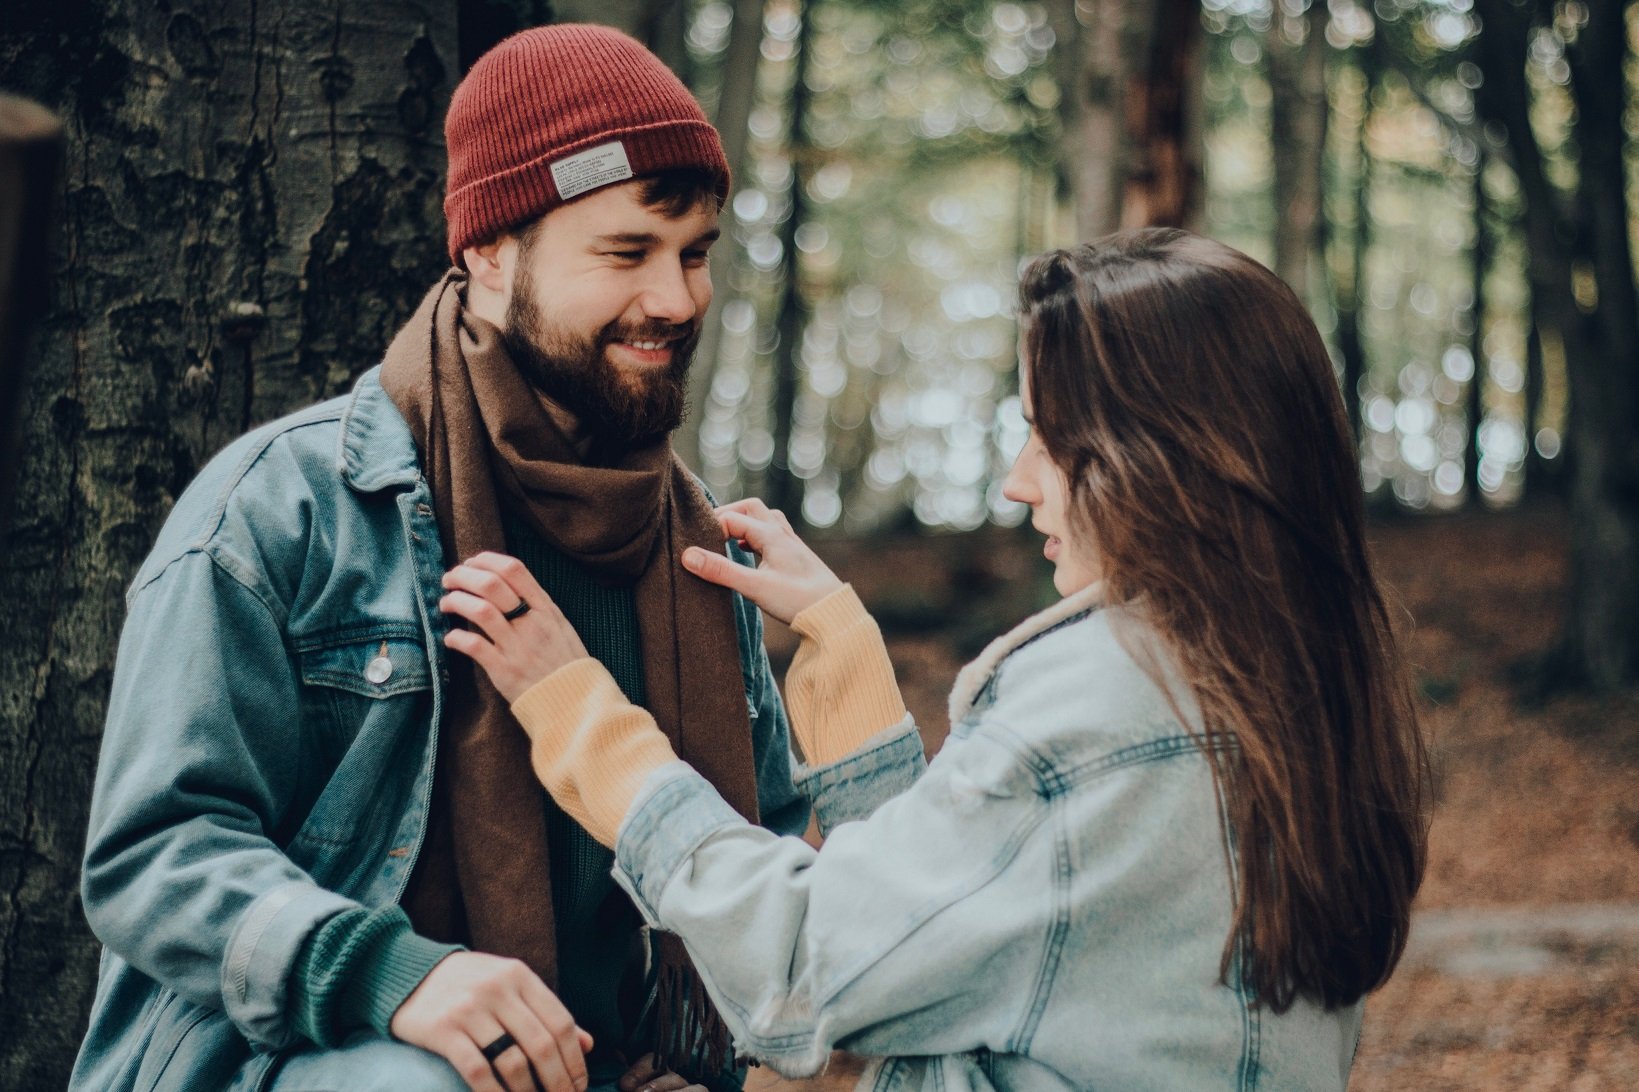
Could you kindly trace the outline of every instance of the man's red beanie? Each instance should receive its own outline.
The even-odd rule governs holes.
[[[459,266],[463,250],[537,218],[569,200],[603,186],[676,168],[699,168],[717,175],[719,199],[728,193],[729,171],[719,136],[681,80],[639,42],[609,27],[586,24],[561,24],[525,30],[505,40],[481,57],[455,90],[445,123],[449,170],[444,206],[449,256]]]

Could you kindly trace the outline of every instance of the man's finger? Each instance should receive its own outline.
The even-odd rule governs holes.
[[[515,1056],[517,1076],[510,1070],[503,1070],[509,1084],[528,1090],[532,1089],[536,1081],[550,1092],[579,1092],[581,1086],[576,1084],[565,1063],[560,1044],[534,1011],[519,998],[512,998],[499,1014],[517,1040],[519,1049],[506,1052],[508,1056]]]
[[[531,1057],[527,1055],[520,1039],[497,1055],[490,1063],[509,1092],[532,1092],[536,1084],[535,1073],[538,1069]],[[554,1050],[552,1056],[555,1062],[557,1056]]]
[[[480,1045],[464,1034],[454,1034],[442,1043],[438,1052],[451,1064],[473,1092],[510,1092],[500,1084],[488,1060],[483,1056]]]
[[[589,1084],[584,1052],[590,1049],[590,1036],[580,1029],[561,1002],[538,978],[531,974],[520,985],[519,996],[553,1041],[558,1064],[561,1084],[553,1086],[545,1072],[537,1072],[544,1086],[550,1089],[564,1088],[570,1092],[581,1092]],[[587,1044],[583,1047],[583,1037]]]

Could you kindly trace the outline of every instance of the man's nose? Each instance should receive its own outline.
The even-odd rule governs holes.
[[[697,305],[689,284],[686,270],[679,264],[657,263],[641,301],[645,317],[680,325],[694,320],[697,316]]]

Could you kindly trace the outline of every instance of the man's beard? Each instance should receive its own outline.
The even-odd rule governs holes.
[[[686,379],[699,338],[699,323],[675,324],[654,321],[630,326],[616,319],[588,338],[549,324],[536,303],[528,277],[521,274],[511,296],[502,338],[512,360],[531,384],[573,415],[600,449],[638,449],[662,440],[681,423],[686,409]],[[650,368],[621,368],[610,361],[605,351],[612,342],[662,339],[671,345],[670,363]]]

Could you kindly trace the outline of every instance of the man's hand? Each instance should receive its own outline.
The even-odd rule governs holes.
[[[645,1054],[617,1081],[618,1092],[706,1092],[705,1086],[690,1084],[682,1077],[669,1071],[655,1068],[653,1054]]]
[[[455,952],[441,960],[395,1013],[389,1026],[393,1037],[445,1057],[475,1092],[533,1092],[538,1087],[551,1092],[584,1092],[589,1082],[583,1054],[591,1048],[592,1037],[577,1026],[561,1002],[527,966],[519,961],[476,952]],[[489,1061],[483,1049],[507,1034],[516,1042]]]
[[[796,615],[842,586],[842,582],[794,532],[784,514],[753,497],[718,508],[715,513],[727,537],[739,540],[760,556],[759,568],[753,569],[737,564],[721,554],[693,547],[684,551],[681,562],[693,575],[741,593],[778,621],[789,624]]]

